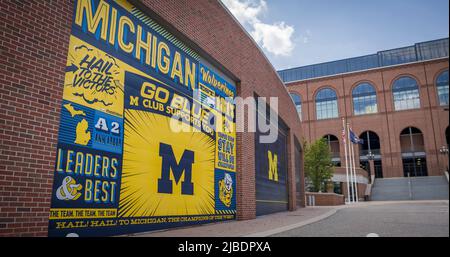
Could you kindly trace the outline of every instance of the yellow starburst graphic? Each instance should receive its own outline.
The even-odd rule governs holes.
[[[138,110],[125,110],[124,139],[124,147],[121,190],[119,206],[119,217],[175,216],[210,214],[215,214],[214,185],[214,173],[215,141],[203,133],[197,132],[183,132],[177,133],[170,130],[170,117]],[[162,158],[159,154],[160,143],[172,146],[175,159],[179,162],[186,150],[194,152],[194,161],[192,166],[193,195],[182,194],[181,184],[185,179],[185,171],[177,183],[171,171],[170,178],[172,182],[172,193],[158,193],[158,180],[162,175]]]

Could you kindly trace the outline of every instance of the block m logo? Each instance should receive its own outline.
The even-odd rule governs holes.
[[[184,151],[180,160],[177,164],[177,162],[173,152],[172,146],[160,142],[160,149],[159,154],[162,158],[162,166],[161,177],[158,181],[158,193],[166,193],[171,194],[172,192],[173,183],[170,178],[170,172],[172,171],[173,176],[177,185],[180,180],[183,173],[184,173],[184,180],[181,184],[181,194],[189,195],[193,195],[192,171],[192,165],[194,162],[194,152],[189,150]]]
[[[268,161],[269,167],[268,174],[269,180],[275,181],[278,182],[278,161],[277,154],[272,154],[272,153],[269,149],[268,154]]]

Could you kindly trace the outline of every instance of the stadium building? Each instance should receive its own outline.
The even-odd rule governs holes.
[[[363,169],[369,172],[367,180],[361,175],[357,182],[364,185],[370,182],[370,175],[380,178],[443,176],[448,167],[449,121],[449,76],[448,72],[449,62],[449,38],[415,44],[411,46],[382,51],[375,54],[294,68],[279,71],[279,75],[285,83],[297,108],[297,112],[302,122],[302,130],[306,140],[310,142],[325,137],[332,151],[333,161],[337,167],[334,179],[337,191],[345,193],[344,176],[346,170],[342,168],[345,164],[344,147],[342,140],[342,118],[349,122],[352,129],[364,142],[355,148],[355,159]],[[360,196],[364,194],[365,189],[361,188]]]

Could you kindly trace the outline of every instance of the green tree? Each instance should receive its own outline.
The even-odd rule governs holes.
[[[305,173],[307,177],[310,181],[312,185],[311,191],[316,192],[326,192],[326,183],[329,182],[333,175],[333,166],[330,149],[325,139],[323,138],[318,140],[317,140],[311,144],[304,143],[304,163]]]

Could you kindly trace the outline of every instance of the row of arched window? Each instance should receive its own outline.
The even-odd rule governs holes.
[[[419,87],[417,81],[411,77],[407,76],[404,76],[397,79],[394,83],[392,89],[392,91],[395,111],[421,108],[420,107],[420,100]],[[375,87],[369,83],[364,82],[355,87],[352,92],[353,104],[353,109],[354,115],[361,115],[374,113],[378,113],[377,98]],[[328,88],[323,88],[317,93],[315,98],[316,108],[316,116],[317,120],[335,118],[339,117],[338,110],[338,99],[335,90]],[[439,75],[436,82],[439,104],[442,106],[449,105],[449,78],[448,69]],[[302,120],[301,97],[295,93],[291,93],[292,100],[294,101],[298,114]]]
[[[399,144],[400,144],[402,156],[403,170],[404,176],[427,176],[426,156],[424,138],[421,130],[415,127],[407,127],[401,131]],[[374,166],[375,170],[373,171],[376,178],[380,178],[383,177],[382,170],[381,145],[379,136],[374,131],[365,131],[358,136],[364,140],[363,144],[359,144],[359,158],[361,166],[368,170],[368,155],[369,153],[373,154]],[[334,165],[341,166],[340,142],[337,136],[330,134],[323,136],[327,143],[328,143]],[[449,128],[448,126],[445,133],[447,139],[449,135]]]

